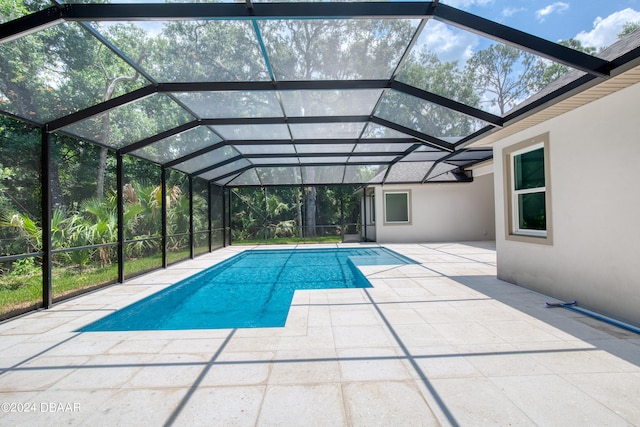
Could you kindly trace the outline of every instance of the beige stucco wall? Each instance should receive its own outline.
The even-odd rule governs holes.
[[[458,183],[411,185],[386,185],[375,188],[376,218],[376,240],[380,243],[396,243],[493,240],[495,235],[493,183],[493,174],[476,177],[472,183]],[[411,224],[385,224],[383,213],[383,191],[411,190]]]
[[[496,243],[498,255],[498,276],[502,279],[530,288],[566,301],[577,300],[579,305],[640,326],[640,115],[640,83],[500,141],[494,147],[494,168],[496,211]],[[553,245],[544,245],[506,240],[503,149],[507,147],[549,131],[550,170],[551,216],[553,231]]]

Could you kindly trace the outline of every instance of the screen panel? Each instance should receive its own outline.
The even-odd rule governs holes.
[[[257,21],[277,80],[366,79],[390,79],[420,20],[377,20],[369,19],[347,20],[343,19],[321,20],[301,20]]]

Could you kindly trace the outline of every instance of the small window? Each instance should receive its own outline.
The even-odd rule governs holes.
[[[541,136],[506,149],[506,179],[505,186],[507,190],[508,220],[507,239],[545,243],[551,244],[550,231],[550,198],[548,192],[549,179],[548,160],[548,133]]]
[[[410,223],[410,194],[407,190],[402,192],[385,192],[384,197],[385,207],[384,205],[385,219],[385,223],[391,223],[406,224]]]

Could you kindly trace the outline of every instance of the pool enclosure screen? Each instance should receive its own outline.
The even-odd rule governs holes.
[[[80,269],[93,262],[105,271],[99,283],[109,283],[212,250],[229,242],[230,189],[241,187],[407,184],[473,181],[472,167],[493,158],[491,148],[473,147],[473,142],[638,64],[639,51],[635,41],[594,55],[491,21],[440,2],[239,2],[193,3],[55,2],[25,2],[0,14],[0,93],[3,163],[21,164],[34,175],[20,178],[23,191],[36,188],[42,202],[21,212],[11,204],[1,221],[33,236],[31,244],[0,247],[0,264],[28,269],[36,265],[43,291],[28,298],[36,305],[49,306],[55,297],[70,295],[61,278],[59,292],[54,295],[57,260],[72,260]],[[522,83],[517,95],[492,97],[491,72],[501,55],[514,59],[506,78]],[[61,233],[59,212],[77,212],[83,207],[77,225],[90,218],[95,230],[72,242]],[[463,56],[450,56],[440,47],[442,34],[458,35],[473,34],[479,41]],[[95,205],[90,207],[80,185],[59,186],[59,177],[81,177],[89,171],[95,174]],[[409,221],[409,212],[397,209],[394,220]]]

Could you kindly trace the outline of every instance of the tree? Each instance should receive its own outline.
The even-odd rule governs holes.
[[[571,70],[571,68],[561,63],[552,63],[547,66],[542,75],[538,87],[542,88],[547,86]],[[597,52],[597,48],[590,46],[584,46],[580,40],[573,38],[561,41],[558,43],[572,49],[591,55],[595,55]]]
[[[302,209],[302,197],[303,199],[302,189],[296,187],[294,196],[296,204],[296,216],[298,228],[298,237],[302,238],[304,237],[302,225],[303,224]]]
[[[623,28],[621,32],[617,35],[618,39],[621,39],[640,29],[640,22],[628,22],[623,25]]]
[[[473,74],[476,85],[476,90],[485,97],[485,102],[497,107],[501,115],[504,115],[505,111],[513,106],[541,87],[542,78],[547,66],[534,55],[507,45],[495,44],[484,50],[476,52],[468,61],[467,68]]]
[[[118,85],[124,82],[130,82],[135,81],[139,76],[137,70],[133,76],[116,76],[109,78],[107,70],[102,66],[105,77],[108,83],[105,92],[103,100],[106,101],[112,99],[115,90]],[[100,151],[99,162],[97,172],[96,197],[101,200],[104,195],[104,187],[105,173],[107,165],[108,148],[103,146]],[[109,140],[110,126],[109,113],[107,112],[102,117],[102,144],[108,144]]]
[[[41,177],[40,146],[41,137],[40,130],[24,123],[5,116],[0,116],[0,216],[5,217],[5,222],[14,215],[20,213],[26,214],[38,225],[41,221],[41,190],[40,181]],[[0,255],[11,255],[29,252],[31,247],[28,241],[13,227],[0,227]]]
[[[137,72],[101,43],[89,32],[79,25],[60,24],[0,46],[0,69],[4,78],[0,80],[0,100],[6,110],[41,123],[63,116],[140,87],[134,83],[138,76]],[[64,205],[59,175],[64,159],[57,158],[55,153],[51,165],[51,188],[53,207]],[[100,199],[104,192],[104,181],[108,150],[103,149],[100,155],[97,178],[94,182],[94,193]],[[107,145],[109,138],[109,113],[102,117],[102,130],[94,140]],[[126,32],[117,27],[104,29],[106,34],[112,32],[124,42],[133,36],[131,31]],[[27,8],[37,10],[41,8],[38,2],[27,2]],[[71,133],[83,128],[84,122],[71,127]],[[66,154],[73,159],[76,153],[72,150]]]
[[[316,237],[317,225],[317,209],[316,205],[317,197],[317,189],[314,185],[306,188],[305,192],[305,196],[306,204],[305,202],[306,212],[306,237]]]
[[[479,97],[474,91],[472,75],[468,70],[460,69],[458,61],[442,62],[435,53],[431,52],[425,47],[416,55],[412,55],[405,64],[402,72],[398,75],[397,79],[406,83],[426,90],[445,97],[453,99],[471,106],[477,106],[479,101]]]
[[[6,22],[20,17],[30,13],[27,7],[23,1],[19,0],[0,0],[0,17],[3,19],[0,19],[0,23]]]
[[[480,99],[474,89],[472,74],[468,70],[460,68],[457,61],[445,62],[440,61],[436,55],[425,48],[417,54],[409,57],[397,79],[411,85],[448,98],[453,99],[470,106],[477,107]],[[390,91],[385,97],[379,108],[378,114],[393,121],[399,121],[404,125],[430,135],[438,137],[466,136],[476,130],[474,121],[452,110],[397,92]]]
[[[93,64],[92,81],[102,85],[102,101],[108,101],[115,96],[134,89],[140,85],[135,83],[140,77],[139,71],[134,69],[105,48],[103,44],[99,44],[85,53],[93,58]],[[100,153],[96,176],[96,197],[101,200],[104,195],[105,175],[108,152],[107,147],[111,145],[111,114],[107,112],[101,115],[100,131],[98,141],[102,146]],[[96,24],[99,30],[117,45],[125,49],[133,43],[146,39],[145,34],[140,28],[130,24],[106,26],[102,27]],[[136,63],[141,63],[146,55],[144,47],[136,58]]]

